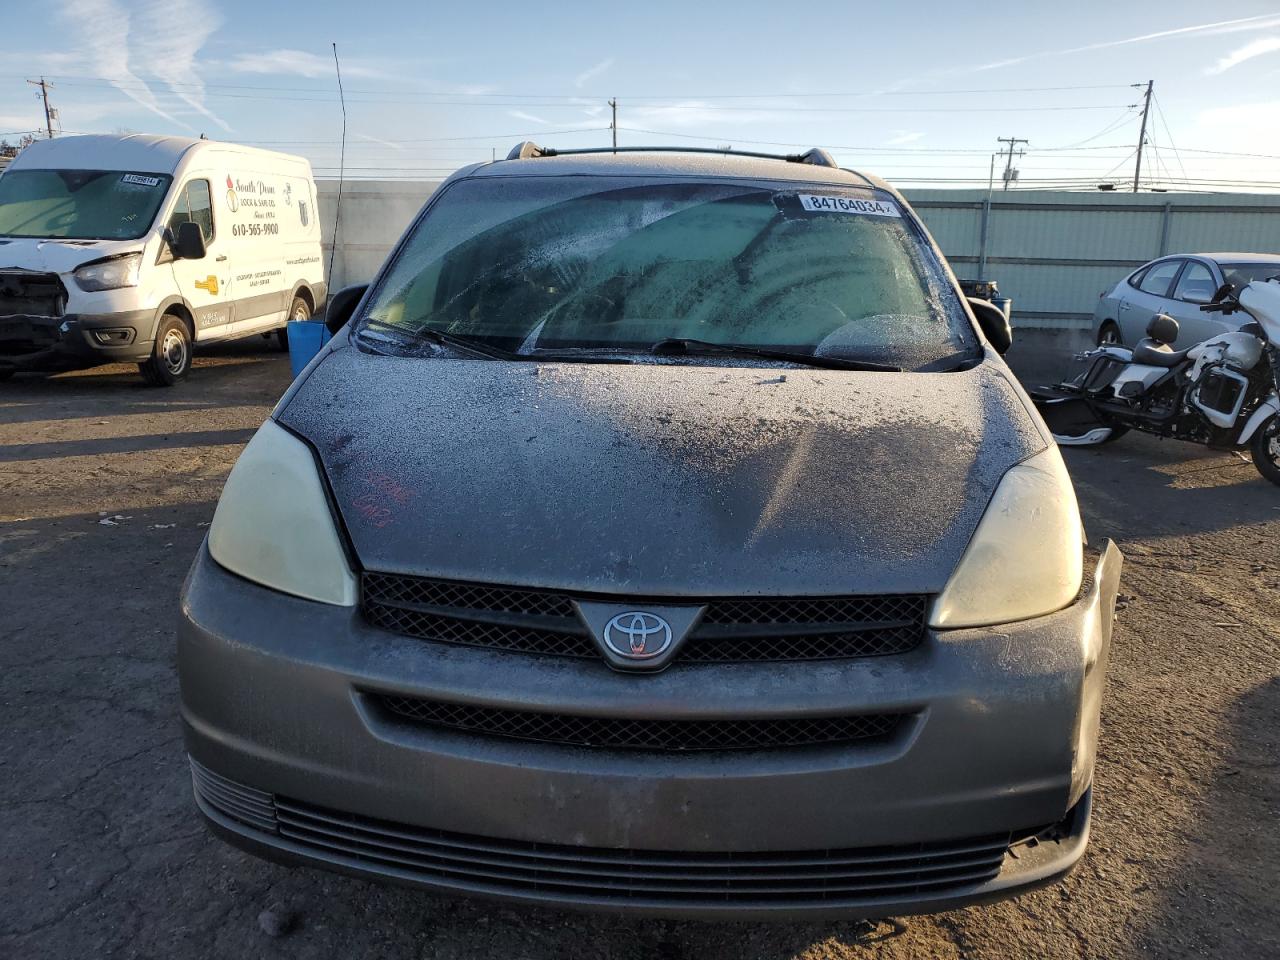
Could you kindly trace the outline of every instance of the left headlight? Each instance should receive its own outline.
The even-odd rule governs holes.
[[[1079,593],[1083,574],[1083,533],[1075,492],[1056,444],[1008,470],[1001,480],[959,564],[933,606],[929,626],[944,628],[986,626],[1046,615],[1068,606]]]
[[[309,447],[272,420],[266,421],[245,448],[227,480],[210,526],[208,545],[214,560],[233,573],[274,589],[308,599],[341,606],[352,606],[356,601],[356,581],[345,556],[319,472]]]
[[[73,275],[76,282],[84,291],[92,292],[134,286],[138,285],[140,263],[142,258],[140,252],[83,265],[75,270]]]

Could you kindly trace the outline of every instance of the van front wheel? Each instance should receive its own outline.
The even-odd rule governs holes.
[[[301,297],[294,297],[287,319],[292,322],[299,322],[311,319],[311,312],[307,301]],[[288,326],[279,328],[275,332],[278,346],[282,350],[288,351]]]
[[[157,328],[151,357],[138,367],[145,382],[151,386],[172,386],[187,376],[190,368],[192,352],[190,333],[184,319],[167,313],[161,320]]]

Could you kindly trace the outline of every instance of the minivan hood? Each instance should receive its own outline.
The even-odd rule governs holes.
[[[564,364],[384,357],[346,346],[325,357],[276,416],[317,449],[357,555],[366,569],[460,580],[646,597],[936,593],[946,584],[1004,471],[1046,446],[1019,392],[996,361],[963,372],[887,374],[824,370],[658,364]]]
[[[124,253],[141,251],[144,240],[86,240],[21,238],[0,236],[0,269],[15,268],[65,274],[90,261]]]

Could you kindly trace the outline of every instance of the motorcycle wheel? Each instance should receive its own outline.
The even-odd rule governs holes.
[[[1251,451],[1254,464],[1262,476],[1274,484],[1280,486],[1280,416],[1273,416],[1254,435],[1251,442]]]

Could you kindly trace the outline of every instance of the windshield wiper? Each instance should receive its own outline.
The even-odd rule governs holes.
[[[857,360],[727,344],[688,338],[666,338],[652,345],[650,352],[656,355],[669,355],[715,353],[774,360],[814,367],[830,369],[881,372],[902,372],[902,368],[894,365]]]
[[[624,357],[583,355],[572,351],[540,351],[528,354],[515,352],[491,345],[479,339],[456,334],[429,327],[411,329],[383,321],[366,319],[361,329],[368,328],[393,332],[407,337],[445,346],[488,359],[511,361],[530,361],[535,360],[606,363],[632,363],[630,359]]]

